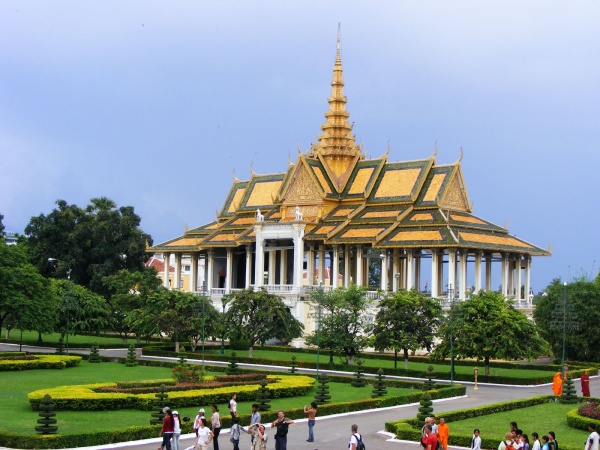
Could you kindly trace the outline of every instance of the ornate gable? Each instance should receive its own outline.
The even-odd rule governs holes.
[[[442,198],[440,206],[443,209],[470,212],[471,209],[469,203],[465,187],[459,167],[457,167],[452,179]]]

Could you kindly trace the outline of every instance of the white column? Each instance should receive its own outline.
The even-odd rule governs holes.
[[[301,290],[302,286],[303,278],[304,244],[303,238],[305,225],[301,223],[293,224],[294,231],[294,235],[293,239],[294,245],[294,281],[293,279],[294,289]]]
[[[269,257],[268,274],[268,284],[271,285],[275,285],[276,283],[276,261],[277,251],[275,250],[270,250],[268,253]]]
[[[163,260],[164,264],[163,271],[163,286],[168,289],[169,289],[169,283],[170,261],[170,254],[168,253],[163,253]]]
[[[245,289],[249,289],[251,285],[252,262],[252,247],[250,246],[246,246],[246,262],[245,283]]]
[[[439,289],[438,285],[439,275],[438,271],[439,269],[439,265],[438,261],[440,257],[439,253],[436,249],[432,249],[431,276],[431,298],[437,298],[439,294]]]
[[[313,245],[309,245],[307,259],[307,284],[309,287],[315,285],[314,279],[315,267],[315,254]]]
[[[279,285],[283,285],[287,284],[286,275],[287,277],[287,250],[284,249],[280,251],[280,272]]]
[[[324,286],[325,284],[326,279],[325,276],[325,254],[324,245],[319,245],[318,258],[319,258],[318,269],[318,282],[320,283],[322,282]]]
[[[212,251],[208,251],[207,254],[207,272],[206,287],[208,295],[210,295],[213,287],[214,279],[214,273],[213,275],[214,267],[214,252]]]
[[[333,247],[333,261],[331,266],[330,271],[332,278],[332,286],[334,289],[338,287],[339,281],[339,248],[336,244]]]
[[[460,251],[460,257],[459,261],[460,265],[459,292],[461,301],[466,299],[466,289],[467,283],[466,285],[467,275],[467,270],[468,250],[464,249]]]
[[[362,246],[358,245],[356,248],[356,285],[358,286],[362,286],[363,284],[363,251]]]
[[[518,255],[518,259],[515,264],[516,280],[516,298],[517,302],[521,302],[522,298],[521,291],[522,278],[521,269],[522,269],[521,264],[521,255]],[[527,291],[524,293],[526,298],[528,293]]]
[[[418,293],[419,291],[420,293],[421,285],[421,257],[420,253],[416,253],[414,257],[414,277],[415,281],[414,286]]]
[[[174,284],[173,288],[176,290],[180,290],[181,270],[181,253],[175,253],[175,269]]]
[[[347,288],[350,286],[351,274],[351,256],[350,247],[349,245],[345,245],[344,256],[344,287]]]
[[[382,291],[387,292],[388,290],[388,261],[386,253],[385,252],[381,254],[381,281],[381,286],[380,286]]]
[[[526,254],[525,259],[525,291],[526,301],[530,303],[530,299],[529,294],[531,291],[531,281],[530,277],[531,271],[531,256]]]
[[[399,288],[399,262],[400,258],[396,255],[392,257],[392,279],[393,281],[392,286],[393,286],[392,290],[393,292],[397,292]]]
[[[475,265],[474,270],[475,282],[474,289],[473,293],[476,294],[481,290],[481,280],[482,272],[481,268],[482,256],[482,252],[478,250],[475,254]]]
[[[191,252],[191,269],[190,280],[189,291],[193,293],[197,292],[198,278],[198,254],[195,252]]]
[[[447,281],[448,287],[453,286],[455,294],[456,292],[456,249],[448,249],[448,277]]]
[[[485,288],[486,292],[491,292],[492,290],[492,255],[487,255],[485,259],[486,263],[485,284]]]
[[[231,292],[233,275],[233,253],[231,248],[227,248],[226,272],[225,287],[225,293],[228,294]]]
[[[414,266],[414,257],[413,250],[409,249],[407,252],[406,265],[406,290],[410,290],[414,288],[414,272],[413,274]]]
[[[509,266],[508,254],[503,253],[505,254],[502,254],[502,270],[501,274],[502,278],[502,295],[507,296],[508,292],[508,274],[509,270],[508,266]]]

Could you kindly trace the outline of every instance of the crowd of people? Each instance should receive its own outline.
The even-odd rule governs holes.
[[[550,431],[545,435],[540,436],[537,432],[531,433],[531,438],[520,429],[516,422],[510,422],[510,431],[506,433],[505,438],[498,444],[498,450],[559,450],[559,445],[554,432]],[[421,446],[426,450],[447,450],[449,434],[449,429],[444,418],[439,418],[439,424],[436,424],[436,418],[434,416],[426,419],[422,429]],[[589,423],[588,428],[590,434],[586,443],[584,450],[599,450],[599,437],[594,423]],[[481,444],[482,442],[479,429],[474,429],[470,447],[473,450],[481,450]]]

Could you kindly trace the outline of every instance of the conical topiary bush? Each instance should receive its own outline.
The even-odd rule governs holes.
[[[166,392],[166,388],[164,384],[161,384],[158,391],[155,395],[156,399],[153,403],[153,411],[155,411],[151,413],[150,425],[154,425],[163,423],[164,416],[163,409],[167,405],[168,395]]]
[[[364,377],[364,370],[362,367],[363,362],[360,358],[356,361],[356,365],[354,379],[351,383],[352,386],[357,387],[363,387],[367,384],[367,380]]]
[[[257,402],[259,407],[259,411],[265,411],[270,410],[271,406],[268,402],[269,402],[270,398],[270,392],[267,388],[267,380],[260,380],[260,386],[262,386],[258,389],[257,398]]]
[[[377,373],[377,379],[376,379],[373,387],[372,396],[373,398],[380,397],[387,395],[387,391],[385,381],[385,377],[383,369],[380,368]]]
[[[88,361],[91,363],[99,363],[102,361],[101,360],[99,352],[99,347],[97,342],[93,342],[95,343],[91,346],[91,348]]]
[[[330,402],[331,396],[329,393],[329,388],[328,384],[329,382],[328,378],[326,374],[320,374],[318,381],[319,384],[317,390],[315,397],[315,402],[319,405],[325,404]]]
[[[417,418],[422,422],[424,422],[426,418],[430,417],[433,412],[432,402],[431,397],[428,392],[425,392],[422,397],[420,402],[420,406],[418,410]]]
[[[55,424],[57,423],[57,419],[53,418],[56,416],[54,404],[50,395],[46,394],[41,401],[39,407],[40,410],[39,415],[41,418],[37,420],[38,426],[36,426],[34,430],[42,434],[52,434],[56,433],[58,428]]]
[[[291,358],[290,368],[289,371],[293,374],[297,373],[297,357],[294,355],[292,355]]]
[[[572,404],[577,403],[577,396],[576,389],[573,382],[572,377],[569,373],[566,379],[563,384],[562,394],[558,401],[561,403],[568,404]]]
[[[240,370],[237,363],[236,357],[237,355],[235,351],[231,353],[231,358],[227,367],[226,372],[227,375],[234,375],[240,373]]]
[[[60,337],[57,344],[57,347],[55,353],[60,355],[65,354],[65,348],[62,337],[61,339]]]
[[[128,349],[128,353],[126,359],[125,365],[128,367],[133,367],[138,365],[137,355],[136,354],[136,350],[134,344],[131,344]]]
[[[435,384],[432,379],[434,374],[434,369],[432,365],[427,366],[427,371],[425,375],[427,379],[427,380],[423,385],[423,390],[427,391],[430,390],[435,389]]]

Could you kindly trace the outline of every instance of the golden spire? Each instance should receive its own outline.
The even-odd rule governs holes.
[[[329,108],[325,115],[326,119],[326,123],[321,126],[322,134],[318,136],[318,143],[311,145],[315,155],[330,156],[355,156],[360,153],[360,149],[356,145],[354,136],[352,134],[352,125],[348,122],[349,114],[345,107],[347,100],[343,91],[343,72],[341,60],[341,49],[340,26],[338,23],[337,47],[335,63],[333,71],[332,92],[328,100]]]

